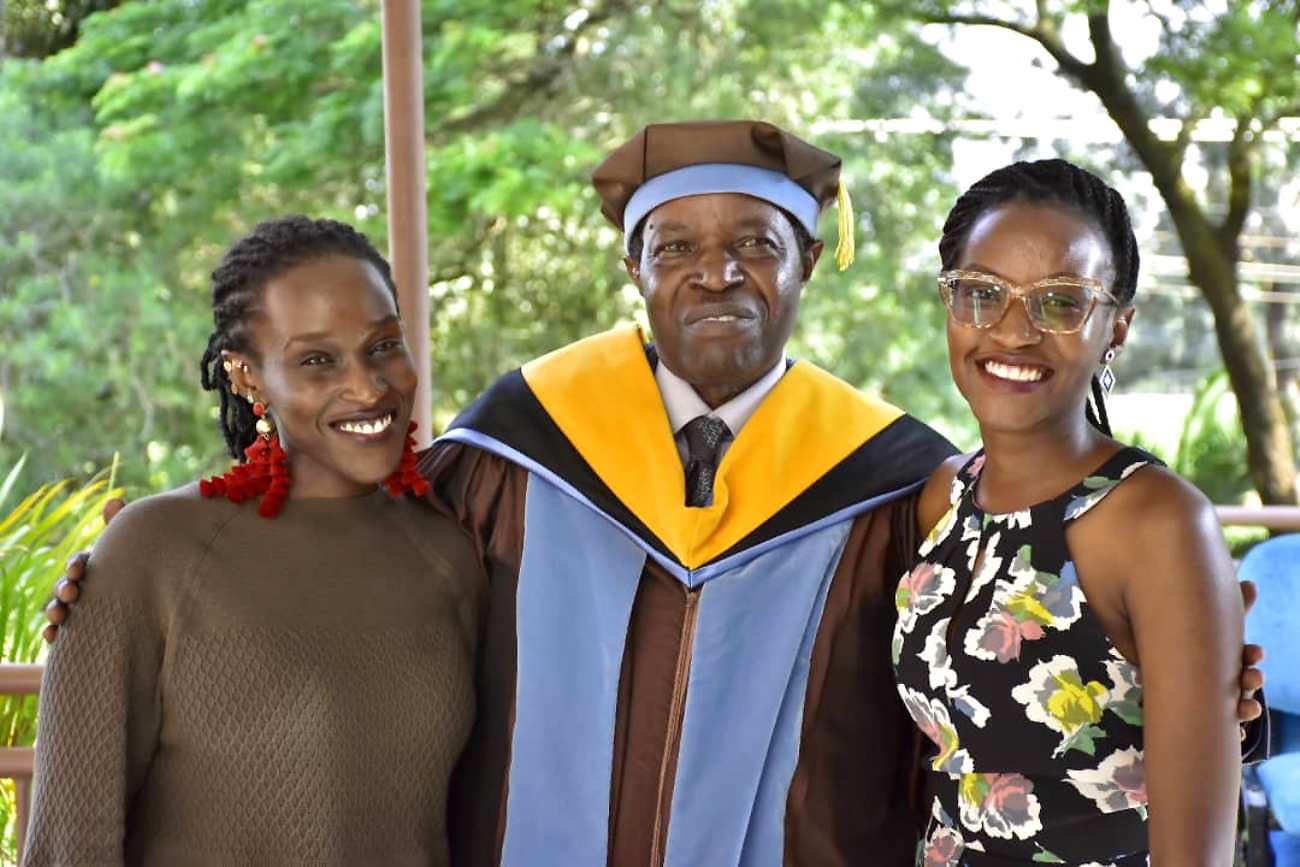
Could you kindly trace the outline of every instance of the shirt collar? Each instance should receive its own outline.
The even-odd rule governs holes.
[[[655,370],[655,378],[675,436],[687,424],[700,415],[711,415],[720,419],[726,424],[733,437],[738,436],[741,429],[753,414],[766,396],[782,377],[787,367],[787,359],[783,354],[778,363],[748,388],[719,407],[712,409],[706,404],[691,385],[671,371],[660,358]]]

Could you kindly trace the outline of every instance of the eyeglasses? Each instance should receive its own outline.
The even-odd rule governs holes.
[[[1076,333],[1084,326],[1097,303],[1109,303],[1119,307],[1118,299],[1097,280],[1083,277],[1049,277],[1026,286],[1020,286],[991,274],[960,270],[951,270],[940,273],[938,280],[940,294],[954,321],[963,326],[989,329],[1005,316],[1013,297],[1020,299],[1032,324],[1041,331],[1056,334]]]

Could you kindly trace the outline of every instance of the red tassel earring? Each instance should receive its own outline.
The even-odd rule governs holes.
[[[406,440],[398,466],[390,476],[382,483],[393,497],[406,493],[410,493],[416,496],[424,496],[430,491],[431,485],[419,472],[416,466],[415,439],[413,435],[417,428],[417,422],[411,421],[409,425]]]
[[[270,519],[279,514],[289,491],[290,481],[286,457],[264,403],[259,401],[253,403],[252,411],[258,418],[256,426],[259,435],[245,451],[246,462],[234,465],[227,473],[200,481],[200,493],[206,497],[224,496],[236,504],[255,497],[262,497],[257,510],[260,516]]]

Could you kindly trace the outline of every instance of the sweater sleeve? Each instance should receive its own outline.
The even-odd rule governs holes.
[[[165,567],[166,505],[153,498],[134,504],[115,517],[93,549],[90,570],[81,601],[74,608],[49,656],[39,704],[33,803],[24,865],[122,865],[127,821],[133,796],[141,787],[157,743],[161,717],[159,679],[164,647],[164,632],[158,580]]]

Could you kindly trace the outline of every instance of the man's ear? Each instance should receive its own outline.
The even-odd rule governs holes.
[[[824,242],[816,239],[802,255],[802,278],[805,283],[810,280],[816,265],[824,249]]]
[[[639,261],[631,256],[624,256],[623,261],[626,271],[633,282],[639,289],[641,288],[640,269],[640,265]]]

